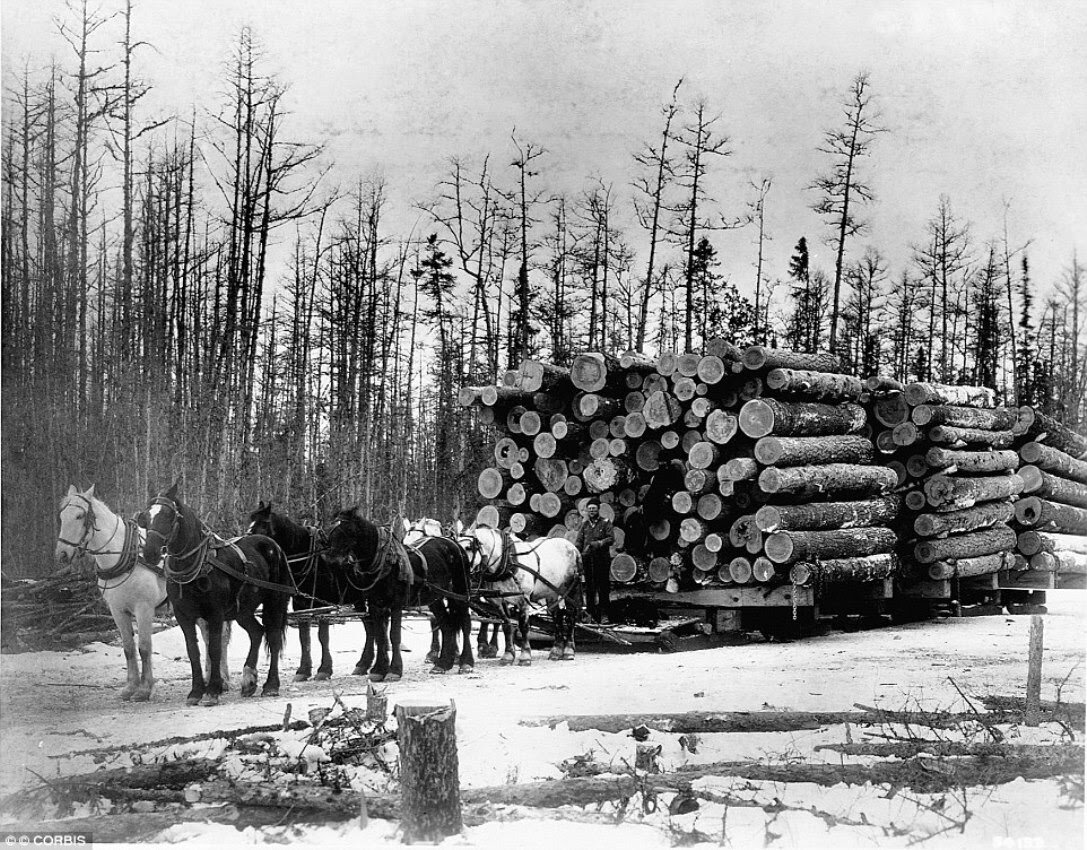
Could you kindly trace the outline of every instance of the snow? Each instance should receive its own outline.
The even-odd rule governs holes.
[[[405,680],[386,686],[391,709],[399,699],[453,701],[456,707],[460,776],[462,788],[560,778],[564,761],[587,756],[624,774],[634,763],[636,743],[629,733],[571,732],[567,726],[520,726],[521,718],[578,714],[783,710],[844,712],[858,703],[890,709],[966,710],[959,689],[970,697],[1024,694],[1029,617],[993,616],[943,620],[848,633],[836,632],[790,644],[758,643],[673,654],[608,652],[581,646],[574,662],[551,662],[538,651],[531,667],[502,667],[497,660],[477,660],[475,674],[431,676],[422,661],[430,640],[426,620],[406,620]],[[929,835],[921,847],[1082,847],[1083,807],[1071,804],[1058,779],[962,789],[934,795],[878,787],[765,782],[706,777],[692,783],[715,798],[687,815],[668,815],[671,793],[661,793],[655,805],[636,794],[620,812],[614,803],[578,809],[582,822],[517,818],[517,812],[495,806],[496,819],[446,840],[442,846],[643,848],[683,846],[805,848],[906,847]],[[149,704],[123,703],[119,697],[125,669],[120,647],[96,643],[81,651],[30,653],[0,656],[0,792],[6,793],[42,777],[94,770],[95,759],[77,751],[106,746],[133,745],[103,762],[108,768],[153,758],[223,757],[228,775],[243,776],[248,761],[228,752],[225,737],[137,751],[135,746],[170,737],[281,723],[289,702],[294,719],[334,706],[333,691],[351,708],[365,705],[366,681],[349,675],[362,645],[361,624],[352,622],[332,627],[334,678],[329,682],[290,682],[298,661],[296,637],[289,634],[280,697],[242,699],[234,688],[217,707],[187,707],[188,665],[179,629],[155,635],[156,693]],[[662,770],[722,761],[838,763],[842,756],[818,745],[867,740],[871,730],[830,726],[809,732],[698,734],[693,749],[675,733],[651,733]],[[157,836],[157,842],[212,846],[265,843],[366,847],[400,846],[395,824],[373,819],[361,833],[357,824],[236,830],[224,825],[179,824]],[[1044,698],[1084,702],[1084,594],[1051,592],[1045,631]],[[329,757],[303,730],[268,736],[273,751],[317,764]],[[1064,730],[1049,724],[1036,729],[1003,726],[1008,739],[1017,743],[1060,742]],[[352,786],[380,790],[385,776],[359,767]],[[242,634],[231,645],[231,670],[240,671],[246,641]],[[395,760],[395,743],[382,755]]]

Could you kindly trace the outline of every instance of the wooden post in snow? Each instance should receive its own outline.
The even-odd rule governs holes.
[[[396,705],[401,773],[401,825],[404,843],[436,843],[462,830],[459,781],[459,766],[455,731],[456,709],[452,701],[443,704],[424,700],[405,700]]]
[[[1028,675],[1026,693],[1026,721],[1028,726],[1038,726],[1040,711],[1041,677],[1043,641],[1043,621],[1041,615],[1032,615],[1029,638]]]

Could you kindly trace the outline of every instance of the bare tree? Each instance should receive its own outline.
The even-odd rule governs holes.
[[[886,130],[878,125],[879,114],[872,114],[868,72],[856,74],[843,106],[844,120],[841,126],[827,131],[818,150],[831,158],[831,171],[817,177],[809,187],[822,195],[812,209],[827,219],[833,231],[830,241],[835,247],[835,269],[830,307],[830,348],[835,351],[840,307],[840,294],[847,239],[864,232],[866,224],[856,216],[855,207],[875,199],[870,186],[858,177],[859,160],[870,154],[875,137]]]

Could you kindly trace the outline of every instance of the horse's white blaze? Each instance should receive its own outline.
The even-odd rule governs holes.
[[[148,517],[150,522],[153,522],[156,517],[164,511],[164,506],[157,504],[151,506],[148,512]]]

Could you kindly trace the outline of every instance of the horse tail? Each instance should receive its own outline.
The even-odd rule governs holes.
[[[266,651],[281,660],[285,648],[288,610],[293,594],[283,591],[267,590],[263,600],[263,625],[265,632]],[[271,540],[267,557],[269,568],[269,581],[286,586],[293,586],[289,563],[285,554],[278,544]]]

